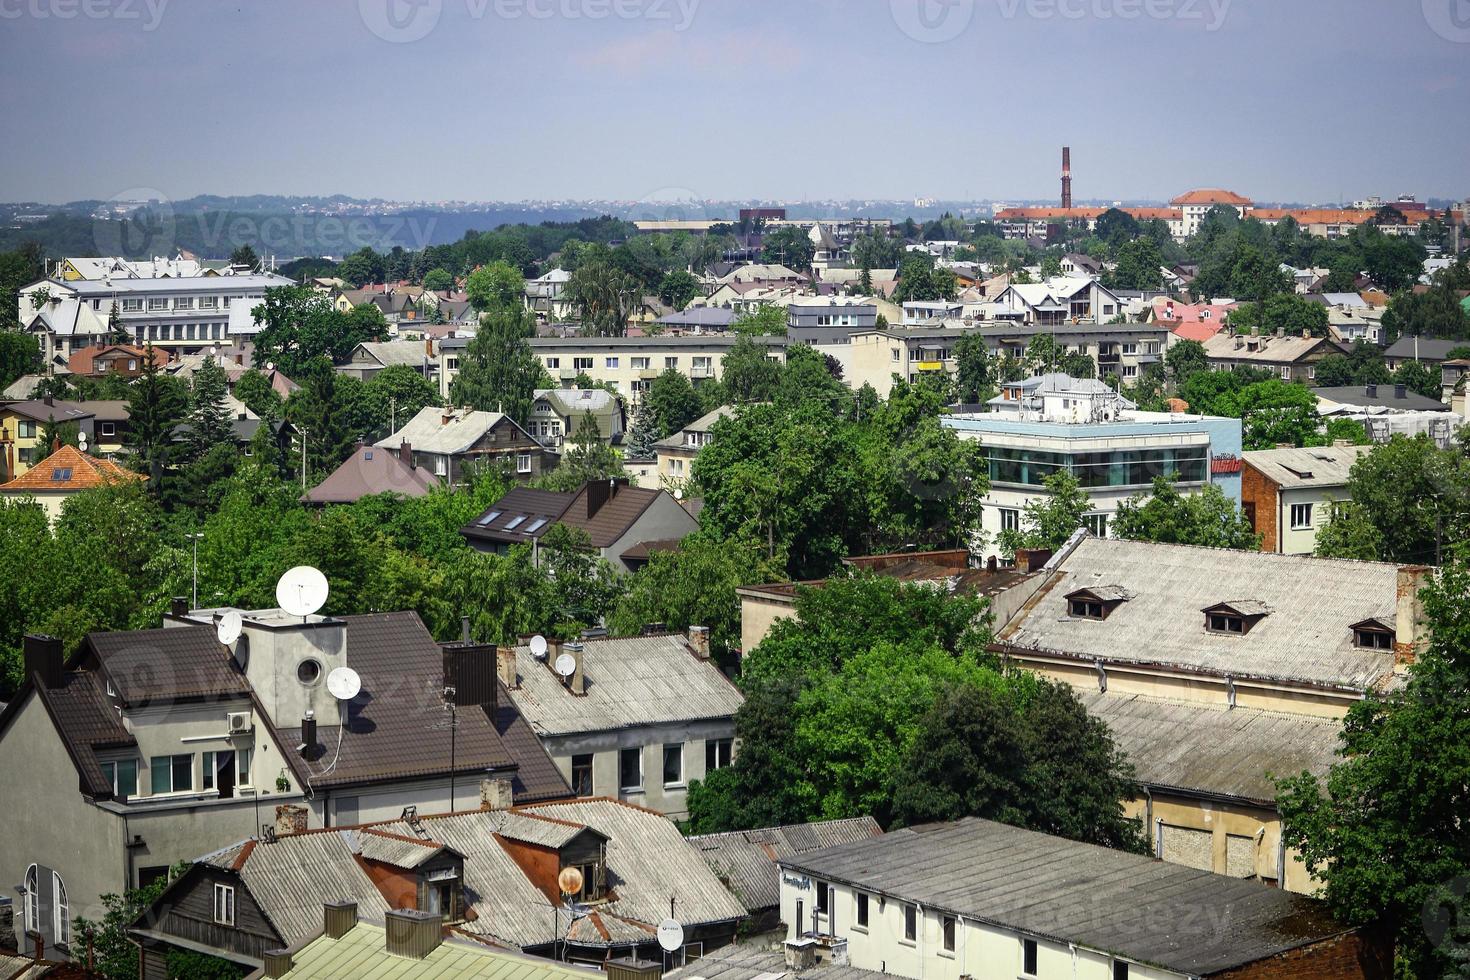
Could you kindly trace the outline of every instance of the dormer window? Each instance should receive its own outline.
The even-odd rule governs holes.
[[[1219,604],[1204,609],[1206,632],[1229,635],[1243,635],[1249,632],[1257,622],[1270,613],[1270,608],[1266,604],[1256,600],[1238,600]]]
[[[1104,620],[1120,605],[1132,598],[1132,594],[1118,586],[1100,586],[1092,588],[1077,590],[1066,595],[1069,614],[1077,619]]]
[[[1393,649],[1395,637],[1395,629],[1381,619],[1371,618],[1352,625],[1353,640],[1354,646],[1361,649],[1389,651]]]

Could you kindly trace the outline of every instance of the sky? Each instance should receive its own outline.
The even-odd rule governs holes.
[[[1223,186],[1260,201],[1323,203],[1371,196],[1470,197],[1470,0],[232,0],[0,0],[0,200],[58,202],[146,195],[178,200],[200,193],[341,194],[395,200],[614,200],[1047,199],[1057,196],[1061,145],[1071,145],[1076,200],[1165,200],[1192,187]]]

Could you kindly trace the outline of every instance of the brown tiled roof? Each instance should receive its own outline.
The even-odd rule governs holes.
[[[59,450],[33,466],[20,477],[0,486],[0,493],[22,493],[33,492],[78,491],[97,487],[106,482],[142,480],[147,478],[127,470],[108,460],[100,459],[84,453],[72,446],[62,446]]]
[[[1238,206],[1250,206],[1254,203],[1249,199],[1230,191],[1219,188],[1203,188],[1186,192],[1170,202],[1174,206],[1213,204],[1226,204]]]
[[[294,751],[288,757],[303,779],[310,773],[312,785],[320,787],[446,774],[452,770],[462,773],[515,769],[516,799],[545,799],[569,795],[570,789],[503,690],[499,694],[500,709],[461,707],[457,713],[457,730],[451,747],[448,713],[442,704],[443,670],[442,651],[414,612],[346,616],[348,660],[362,679],[362,691],[348,706],[347,725],[338,751],[338,724],[319,723],[317,755],[309,767]],[[281,742],[293,746],[300,743],[300,728],[278,728]],[[317,775],[335,758],[336,762],[329,774]]]
[[[56,400],[49,404],[43,399],[30,399],[0,403],[0,412],[13,412],[23,417],[43,423],[54,418],[56,422],[61,423],[80,420],[91,416],[84,403],[68,401]]]
[[[90,375],[94,373],[96,358],[111,354],[126,358],[135,358],[141,361],[146,355],[145,347],[123,344],[87,346],[75,351],[68,360],[68,370],[74,375]],[[169,363],[171,356],[167,348],[151,347],[154,364],[160,367]]]
[[[315,504],[352,503],[366,496],[387,493],[392,493],[407,497],[422,497],[439,484],[438,479],[426,468],[405,463],[397,451],[365,445],[359,448],[329,476],[302,497],[302,502]]]
[[[562,524],[583,529],[588,533],[594,548],[605,548],[610,546],[626,533],[663,491],[618,484],[614,495],[593,513],[589,514],[590,494],[593,488],[591,484],[581,489],[561,517]]]
[[[545,518],[547,522],[529,535],[539,537],[562,516],[577,495],[569,492],[556,492],[517,486],[505,494],[482,515],[462,529],[461,533],[468,538],[523,543],[527,540],[526,529],[532,526],[537,518]]]
[[[136,745],[134,739],[108,704],[102,681],[95,671],[70,671],[63,675],[63,683],[58,687],[38,686],[36,693],[46,707],[63,742],[77,767],[82,790],[94,797],[111,797],[111,784],[102,774],[94,749]]]
[[[126,704],[135,706],[158,700],[213,699],[236,699],[250,695],[250,686],[225,646],[220,644],[214,627],[201,625],[89,634],[86,640],[88,662],[97,663]]]

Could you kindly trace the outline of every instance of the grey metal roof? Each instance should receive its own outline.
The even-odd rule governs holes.
[[[665,974],[666,980],[769,980],[794,974],[786,965],[783,951],[745,943],[725,947],[707,954],[686,966]],[[893,975],[847,966],[838,966],[826,960],[801,972],[802,980],[882,980]]]
[[[433,842],[387,834],[373,830],[365,830],[355,835],[357,847],[363,858],[381,862],[395,867],[409,869],[415,868],[444,851],[443,845]]]
[[[362,916],[379,919],[390,907],[354,857],[356,835],[349,831],[330,830],[283,836],[271,843],[253,841],[206,857],[206,862],[227,869],[238,865],[238,874],[266,916],[287,943],[295,943],[319,932],[322,926],[322,906],[336,901],[355,901]]]
[[[1244,452],[1244,461],[1283,488],[1334,487],[1345,485],[1353,464],[1372,448],[1368,446],[1335,446],[1311,448],[1288,448]]]
[[[381,342],[367,341],[359,343],[352,353],[354,359],[361,352],[384,366],[403,365],[419,369],[428,361],[437,360],[426,355],[424,342],[407,340]]]
[[[741,338],[730,335],[655,335],[648,336],[596,337],[537,337],[527,340],[534,352],[545,353],[570,349],[608,350],[617,349],[660,351],[666,349],[723,352],[734,346]],[[761,339],[767,347],[784,348],[788,342],[784,336],[769,336]]]
[[[779,872],[776,860],[879,835],[883,832],[872,817],[854,818],[696,836],[687,839],[702,855],[711,868],[741,900],[752,913],[779,905]]]
[[[534,814],[512,813],[506,816],[498,831],[503,837],[544,847],[555,848],[563,847],[585,831],[586,827],[566,822],[544,818]]]
[[[1306,770],[1322,777],[1338,757],[1340,721],[1211,703],[1172,701],[1139,695],[1092,692],[1079,695],[1088,712],[1108,725],[1119,747],[1134,766],[1139,782],[1154,789],[1169,788],[1272,805],[1277,794],[1272,776],[1290,776]]]
[[[519,710],[537,733],[554,735],[611,730],[673,722],[730,718],[744,701],[738,689],[711,661],[698,659],[678,634],[584,641],[583,669],[586,680],[585,696],[573,696],[547,664],[536,659],[525,645],[515,648],[520,685],[509,693]]]
[[[56,283],[61,287],[82,296],[106,295],[126,293],[167,293],[188,292],[243,293],[258,292],[266,288],[295,285],[294,280],[272,274],[247,274],[247,275],[174,278],[83,280]]]
[[[1465,341],[1413,336],[1402,336],[1385,350],[1385,357],[1393,360],[1408,359],[1425,359],[1435,361],[1441,361],[1447,358],[1450,351],[1465,346]]]
[[[398,449],[405,440],[414,451],[448,455],[464,453],[496,425],[510,420],[502,413],[442,408],[429,406],[422,409],[397,432],[376,443],[377,448]],[[449,422],[443,421],[446,410],[449,414]]]
[[[1402,391],[1395,384],[1381,384],[1374,386],[1319,387],[1312,390],[1320,401],[1363,407],[1378,407],[1404,411],[1450,411],[1450,407],[1438,400],[1421,395],[1406,388]]]
[[[1059,562],[1048,583],[997,637],[1002,646],[1106,662],[1152,664],[1239,678],[1259,678],[1360,691],[1388,681],[1393,671],[1393,652],[1357,648],[1350,625],[1395,606],[1398,570],[1396,565],[1085,537]],[[1203,608],[1248,599],[1272,609],[1243,636],[1206,632]],[[1118,586],[1133,594],[1101,621],[1070,617],[1065,596],[1077,590],[1107,585]]]
[[[840,881],[932,909],[942,910],[1036,937],[1077,945],[1191,975],[1212,974],[1342,934],[1350,930],[1332,920],[1322,903],[1284,890],[975,818],[952,823],[916,827],[782,861],[781,865],[827,880]]]

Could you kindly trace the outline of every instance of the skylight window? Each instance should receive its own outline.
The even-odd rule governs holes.
[[[538,518],[526,528],[524,533],[530,534],[538,531],[545,526],[548,522],[546,518]]]
[[[52,480],[55,482],[62,482],[69,481],[72,477],[73,472],[71,468],[55,468],[52,473]]]
[[[526,519],[525,515],[521,515],[514,518],[508,523],[504,529],[508,531],[517,529]]]
[[[503,512],[499,510],[493,510],[482,517],[477,523],[483,527],[488,526],[501,516]]]

